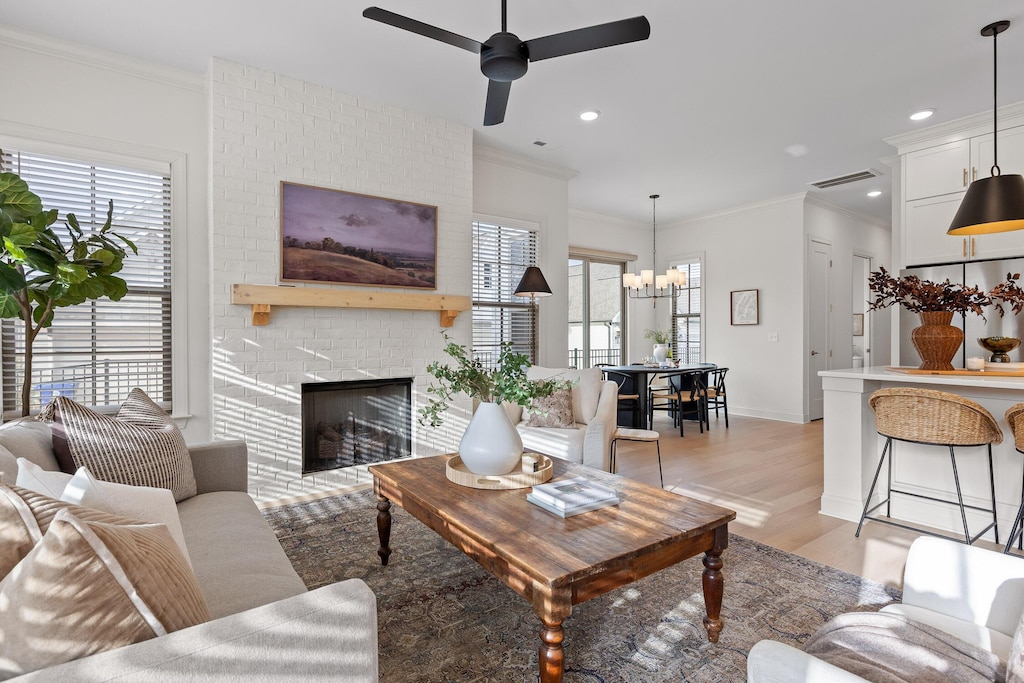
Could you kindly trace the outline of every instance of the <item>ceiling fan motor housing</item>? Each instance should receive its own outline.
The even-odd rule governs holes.
[[[501,82],[510,82],[520,78],[527,72],[529,63],[527,46],[515,35],[507,32],[500,32],[493,35],[485,42],[481,51],[480,66],[482,73],[490,79]]]

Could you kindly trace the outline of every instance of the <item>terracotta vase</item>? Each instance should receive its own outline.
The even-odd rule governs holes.
[[[919,368],[926,370],[953,370],[952,360],[963,342],[964,334],[961,329],[950,324],[953,316],[952,311],[923,311],[919,313],[922,325],[911,331],[911,338],[915,348],[923,361]]]

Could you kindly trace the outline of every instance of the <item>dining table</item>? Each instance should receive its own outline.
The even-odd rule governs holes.
[[[682,363],[677,366],[669,366],[665,367],[652,365],[638,364],[611,366],[600,366],[607,379],[609,373],[628,376],[633,379],[634,392],[638,394],[639,415],[634,418],[633,428],[648,429],[647,419],[648,413],[648,389],[652,376],[668,376],[706,373],[717,368],[717,364],[711,363]]]

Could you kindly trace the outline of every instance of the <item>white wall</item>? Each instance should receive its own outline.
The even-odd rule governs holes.
[[[652,268],[651,223],[638,222],[574,209],[569,211],[568,246],[635,255],[638,259],[627,264],[627,271],[637,273],[642,269]],[[655,309],[652,301],[627,299],[625,325],[626,362],[638,361],[643,357],[651,354],[652,342],[643,338],[643,330],[655,327]]]
[[[431,361],[446,361],[438,312],[274,307],[269,325],[252,326],[248,306],[230,304],[231,286],[236,283],[277,285],[280,249],[279,184],[282,180],[438,206],[437,293],[467,295],[471,294],[472,130],[467,126],[390,106],[251,67],[215,59],[209,65],[211,151],[212,333],[205,343],[212,344],[214,431],[218,437],[245,438],[250,452],[250,493],[264,499],[328,489],[350,482],[349,473],[336,470],[301,477],[300,389],[303,382],[413,377],[413,452],[422,455],[454,450],[468,418],[469,399],[454,405],[441,430],[417,426],[414,412],[423,405],[430,380],[425,368]],[[470,341],[471,316],[463,314],[447,332],[459,343]]]
[[[490,220],[509,219],[535,225],[539,233],[538,255],[540,268],[552,290],[552,296],[538,299],[538,353],[537,364],[550,367],[565,367],[567,362],[568,320],[567,286],[568,278],[568,182],[576,172],[541,164],[489,148],[477,146],[473,151],[473,211],[476,216]]]
[[[159,159],[176,158],[184,167],[184,184],[173,186],[177,198],[186,197],[184,216],[175,217],[187,234],[187,250],[174,265],[181,283],[190,284],[183,300],[176,301],[176,310],[184,314],[188,335],[175,340],[175,363],[186,362],[188,418],[179,420],[188,442],[205,441],[211,437],[210,407],[209,300],[206,284],[208,275],[206,94],[202,77],[94,50],[60,43],[51,39],[0,27],[0,92],[4,93],[0,116],[0,135],[48,146],[46,150],[74,147],[87,156],[91,151]],[[186,407],[175,405],[176,417],[185,412]]]

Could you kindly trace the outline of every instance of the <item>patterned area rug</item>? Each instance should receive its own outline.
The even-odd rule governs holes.
[[[388,567],[379,566],[375,500],[370,490],[274,508],[263,511],[299,574],[310,589],[349,578],[363,578],[378,597],[380,679],[388,683],[491,682],[535,682],[540,624],[524,600],[397,506],[393,506],[392,553]],[[874,610],[899,598],[898,591],[732,534],[724,555],[725,595],[722,614],[726,624],[718,644],[709,644],[702,622],[704,614],[700,556],[575,607],[565,626],[566,683],[685,681],[745,681],[746,654],[756,641],[767,638],[798,645],[830,617],[845,611]]]

